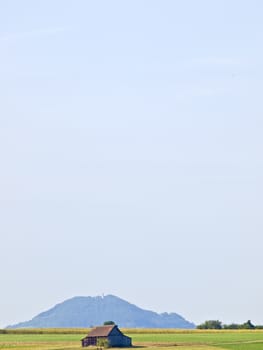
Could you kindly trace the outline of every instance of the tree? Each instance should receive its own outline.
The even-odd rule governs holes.
[[[98,338],[97,340],[97,344],[96,344],[98,349],[107,348],[111,347],[110,346],[109,340],[106,338]]]
[[[205,321],[204,323],[197,326],[197,329],[222,329],[222,323],[218,320],[207,320],[209,321]]]
[[[229,329],[236,330],[240,328],[240,325],[239,324],[231,323],[233,324],[225,325],[222,327],[225,329]]]
[[[113,321],[106,321],[105,320],[104,325],[115,325],[115,322]]]
[[[248,320],[248,321],[241,325],[240,328],[243,329],[255,329],[255,326],[252,324],[250,320]]]

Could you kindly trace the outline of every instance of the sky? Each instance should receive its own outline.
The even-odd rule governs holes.
[[[73,0],[0,0],[0,262],[1,270],[0,327],[30,319],[37,314],[70,297],[113,294],[141,307],[160,312],[176,312],[197,324],[209,319],[218,319],[225,323],[251,321],[263,325],[262,233],[263,191],[263,137],[262,99],[263,83],[263,25],[262,18],[263,4],[261,0],[125,0]]]

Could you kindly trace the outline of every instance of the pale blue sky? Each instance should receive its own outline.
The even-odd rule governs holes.
[[[0,152],[1,159],[0,186],[1,279],[0,326],[25,320],[67,298],[77,295],[115,294],[142,307],[158,311],[174,311],[197,323],[213,317],[226,322],[242,322],[248,319],[263,324],[262,235],[263,120],[262,116],[263,46],[262,1],[222,0],[191,0],[69,1],[61,0],[29,1],[1,0],[0,5]]]

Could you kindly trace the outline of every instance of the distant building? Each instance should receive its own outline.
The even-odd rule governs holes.
[[[97,340],[100,339],[107,339],[111,347],[131,347],[132,345],[132,340],[130,337],[126,336],[121,332],[117,326],[118,325],[109,325],[107,326],[102,326],[94,328],[93,328],[87,336],[81,340],[82,344],[83,347],[90,346],[96,346],[97,344]]]

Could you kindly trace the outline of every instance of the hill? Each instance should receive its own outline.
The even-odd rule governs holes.
[[[9,326],[6,328],[61,328],[88,327],[98,325],[102,325],[104,321],[111,320],[115,321],[120,327],[135,328],[195,328],[194,324],[186,320],[181,316],[175,313],[163,313],[159,314],[155,312],[142,309],[124,300],[112,295],[108,295],[104,297],[99,296],[95,297],[76,297],[69,299],[34,317],[32,320]]]

